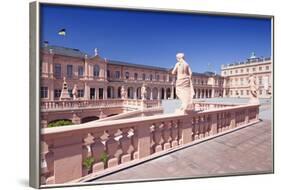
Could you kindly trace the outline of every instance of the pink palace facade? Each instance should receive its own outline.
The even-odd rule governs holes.
[[[55,46],[45,44],[41,49],[40,65],[41,75],[40,93],[41,99],[41,121],[44,128],[49,123],[56,120],[65,119],[70,120],[76,124],[82,123],[126,112],[129,110],[119,105],[122,98],[124,106],[124,98],[127,102],[126,104],[138,103],[141,99],[141,86],[146,83],[147,99],[151,103],[156,105],[164,99],[176,99],[175,88],[176,77],[171,74],[171,69],[145,65],[129,63],[102,58],[98,53],[96,48],[93,55],[88,55],[77,49]],[[199,73],[194,72],[192,79],[195,93],[194,98],[197,99],[202,98],[225,97],[233,96],[231,94],[233,88],[230,82],[231,77],[218,75],[211,72]],[[67,103],[59,100],[61,95],[64,78],[67,83],[70,99]],[[77,88],[77,100],[73,101],[72,92],[75,84]],[[89,105],[92,109],[83,109],[81,103]],[[74,109],[73,102],[78,104],[81,109]],[[121,97],[122,87],[125,92],[125,97]]]
[[[145,82],[147,85],[148,96],[151,99],[172,99],[176,98],[175,91],[175,77],[170,74],[170,69],[158,67],[136,64],[110,60],[105,59],[99,56],[97,50],[93,56],[86,55],[77,49],[66,48],[62,47],[45,45],[41,51],[41,100],[58,100],[60,96],[63,81],[63,77],[65,77],[68,84],[69,92],[71,94],[74,84],[76,84],[78,88],[78,95],[79,99],[87,100],[94,99],[110,99],[121,98],[121,87],[124,86],[126,90],[128,99],[141,99],[141,87]],[[210,72],[205,74],[197,73],[193,73],[193,82],[195,90],[195,98],[205,98],[218,97],[223,95],[223,85],[224,79],[220,76]]]

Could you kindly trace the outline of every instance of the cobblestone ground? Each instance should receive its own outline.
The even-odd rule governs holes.
[[[106,176],[95,180],[98,181],[135,180],[150,179],[187,177],[220,175],[271,172],[273,169],[272,165],[273,161],[272,144],[271,110],[270,103],[263,103],[260,110],[262,122],[227,134],[201,143],[172,153],[129,168]]]

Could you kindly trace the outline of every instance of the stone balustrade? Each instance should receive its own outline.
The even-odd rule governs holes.
[[[149,107],[156,107],[161,105],[161,101],[159,100],[145,100],[143,101],[139,99],[124,99],[126,100],[120,99],[100,99],[98,100],[65,100],[61,101],[59,100],[49,101],[43,100],[45,101],[41,101],[41,110],[44,111],[71,109],[86,108],[99,108],[110,107],[114,107],[118,106],[119,107],[125,106],[142,107],[140,106]]]
[[[116,121],[90,122],[78,125],[65,126],[54,128],[45,128],[41,129],[41,178],[42,184],[54,184],[65,183],[73,181],[77,182],[82,179],[95,177],[122,166],[126,167],[143,159],[148,159],[154,155],[188,145],[188,144],[217,134],[234,128],[246,126],[255,123],[259,121],[259,105],[238,105],[234,106],[217,107],[200,111],[195,111],[185,115],[170,114],[135,118],[123,119]],[[83,167],[83,162],[90,157],[94,158],[93,166],[87,168]]]

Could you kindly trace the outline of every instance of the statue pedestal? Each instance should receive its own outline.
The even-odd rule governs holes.
[[[175,110],[175,113],[178,114],[190,114],[195,112],[194,108],[194,104],[189,104],[191,105],[188,105],[186,109],[180,108]]]

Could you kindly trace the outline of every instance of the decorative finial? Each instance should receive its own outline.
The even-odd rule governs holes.
[[[98,48],[95,48],[94,51],[96,57],[98,54]]]

